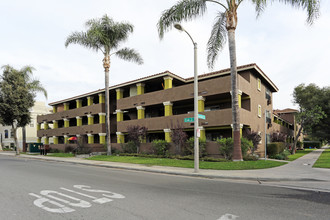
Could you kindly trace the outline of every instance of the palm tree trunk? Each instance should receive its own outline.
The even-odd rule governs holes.
[[[105,102],[106,120],[106,124],[105,122],[106,128],[106,139],[107,151],[107,155],[111,155],[111,145],[110,126],[110,105],[109,86],[109,74],[110,62],[110,58],[109,54],[105,54],[105,57],[103,61],[103,65],[105,70]]]
[[[235,32],[235,28],[227,28],[228,32],[229,48],[230,58],[231,72],[231,76],[232,108],[232,112],[233,134],[234,143],[233,154],[233,161],[242,161],[241,143],[240,136],[240,120],[239,107],[238,98],[237,73],[236,52]]]

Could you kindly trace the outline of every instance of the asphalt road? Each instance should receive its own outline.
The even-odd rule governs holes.
[[[35,220],[42,219],[50,220],[55,219],[137,219],[210,219],[214,220],[225,219],[330,219],[330,193],[305,191],[266,186],[262,184],[239,183],[208,179],[184,177],[105,168],[55,162],[50,162],[4,156],[0,155],[0,219],[10,220],[31,219]]]

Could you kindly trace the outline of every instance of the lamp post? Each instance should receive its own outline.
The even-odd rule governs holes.
[[[197,173],[199,172],[199,138],[197,134],[198,126],[199,125],[198,120],[198,84],[197,65],[197,44],[193,39],[189,33],[179,24],[175,24],[174,27],[180,31],[183,31],[188,35],[192,42],[194,46],[194,172]]]

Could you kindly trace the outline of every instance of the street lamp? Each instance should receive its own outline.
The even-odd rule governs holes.
[[[194,172],[197,173],[199,172],[199,138],[197,134],[199,122],[198,124],[198,84],[197,65],[197,44],[193,39],[189,33],[179,24],[175,24],[174,27],[180,31],[183,31],[188,35],[192,42],[194,46]]]

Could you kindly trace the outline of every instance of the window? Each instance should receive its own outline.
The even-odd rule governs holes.
[[[14,136],[14,134],[13,129],[11,129],[10,136],[12,139]]]
[[[261,107],[261,105],[258,105],[258,117],[260,118],[262,114]]]
[[[34,127],[34,121],[31,121],[30,123],[30,127]]]
[[[261,81],[258,77],[257,79],[257,87],[258,91],[261,91]]]
[[[5,138],[10,138],[8,137],[9,133],[8,135],[8,130],[5,130]]]

